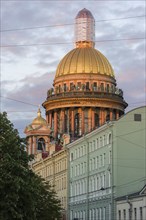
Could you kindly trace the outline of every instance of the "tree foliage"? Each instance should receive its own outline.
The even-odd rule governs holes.
[[[19,137],[18,132],[14,127],[12,123],[8,120],[6,112],[0,114],[0,211],[0,220],[11,220],[15,219],[28,220],[49,220],[59,218],[61,210],[60,202],[57,198],[55,193],[48,184],[47,184],[31,170],[30,171],[28,163],[31,159],[27,154],[23,147],[21,138]]]

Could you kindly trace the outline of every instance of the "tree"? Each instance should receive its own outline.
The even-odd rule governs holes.
[[[49,184],[46,183],[31,170],[30,171],[28,163],[32,157],[27,155],[26,151],[25,151],[21,141],[22,141],[18,134],[18,131],[14,127],[12,123],[8,120],[6,111],[5,113],[0,113],[0,211],[0,220],[11,220],[15,219],[28,220],[52,220],[60,217],[61,208],[60,201],[57,199],[56,194],[52,189]]]

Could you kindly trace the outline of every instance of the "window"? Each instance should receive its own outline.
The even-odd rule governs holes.
[[[96,128],[99,127],[100,123],[99,125],[99,116],[96,112],[95,114],[95,126]]]
[[[74,90],[74,84],[72,83],[70,83],[70,91]]]
[[[86,82],[86,90],[89,90],[89,82]]]
[[[93,85],[93,90],[96,91],[97,89],[97,82],[94,82]]]
[[[140,220],[143,220],[143,209],[144,208],[140,207]]]
[[[68,128],[67,130],[68,119],[67,114],[65,114],[64,125],[64,131],[67,132]]]
[[[43,138],[39,138],[38,141],[38,145],[37,149],[40,151],[45,151],[45,140]]]
[[[118,213],[118,220],[121,220],[121,210],[119,210]]]
[[[107,92],[109,92],[109,84],[107,84],[106,87]]]
[[[100,87],[102,92],[103,90],[104,92],[104,83],[101,83]]]
[[[61,85],[59,85],[59,92],[61,92]]]
[[[134,208],[134,220],[137,220],[137,210],[138,209]]]
[[[110,115],[111,114],[107,113],[106,118],[106,122],[110,121]]]
[[[141,114],[134,114],[134,121],[141,121]]]
[[[100,137],[100,147],[104,146],[101,144],[103,144],[102,141],[102,137]]]
[[[71,153],[70,156],[70,161],[73,161],[73,153]]]
[[[123,213],[123,220],[126,220],[126,210],[124,208]]]
[[[77,82],[77,90],[80,90],[81,88],[81,82]]]
[[[112,142],[112,137],[110,132],[108,139],[108,144],[111,144]]]
[[[93,148],[93,152],[95,149],[95,140],[93,140],[93,147],[92,145]]]
[[[65,83],[63,86],[64,91],[67,91],[67,87]]]
[[[75,116],[75,135],[79,135],[79,114],[78,112]]]

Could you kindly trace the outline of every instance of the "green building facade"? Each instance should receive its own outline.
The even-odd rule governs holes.
[[[115,199],[120,196],[138,191],[145,185],[146,181],[146,141],[145,137],[146,129],[146,107],[140,107],[129,112],[117,121],[109,121],[104,125],[88,134],[87,134],[76,141],[67,145],[69,151],[68,168],[69,179],[68,182],[68,219],[71,220],[76,219],[81,220],[116,220]]]

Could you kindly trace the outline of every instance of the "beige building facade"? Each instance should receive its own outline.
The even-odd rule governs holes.
[[[47,158],[43,159],[41,153],[37,155],[37,156],[34,163],[32,165],[32,170],[37,174],[43,178],[44,178],[45,181],[49,182],[56,192],[59,200],[61,201],[62,207],[64,210],[62,219],[65,219],[67,208],[67,170],[67,151],[64,147],[63,149],[57,152],[55,152],[48,156]]]

